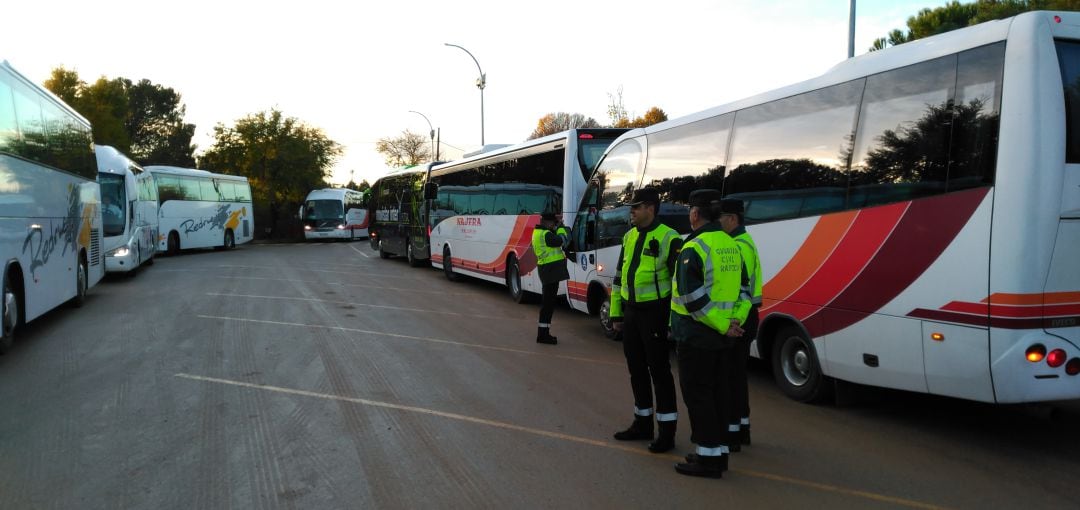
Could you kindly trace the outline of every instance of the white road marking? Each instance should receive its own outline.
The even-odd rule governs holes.
[[[304,267],[284,266],[292,271],[299,271],[334,274],[343,274],[366,278],[387,278],[420,281],[427,281],[427,278],[409,276],[389,275],[373,274],[354,271],[343,271],[323,269],[313,269]],[[283,270],[282,266],[232,265],[218,265],[217,268],[246,269],[268,269],[276,271]],[[369,268],[372,266],[364,266]]]
[[[342,396],[283,387],[181,373],[176,373],[175,377],[191,380],[327,400],[353,403],[371,407],[421,414],[529,434],[537,436],[614,450],[669,462],[684,460],[681,456],[674,454],[654,454],[637,445],[631,446],[528,427],[511,423],[425,408],[359,398]],[[737,469],[729,469],[733,473],[832,493],[839,494],[912,508],[935,510],[945,508],[937,505],[860,490],[852,489],[753,470]]]
[[[366,258],[370,258],[370,256],[358,249],[350,243],[349,247],[358,253]]]
[[[615,362],[597,359],[549,353],[545,352],[463,342],[426,337],[408,335],[334,326],[253,319],[234,317],[203,315],[195,315],[199,318],[253,323],[334,330],[353,333],[357,333],[406,339],[432,343],[496,351],[535,356],[540,356],[596,364],[625,367],[625,362]]]
[[[416,312],[488,319],[526,321],[533,321],[536,319],[532,317],[521,318],[463,313],[425,309],[361,303],[347,301],[312,298],[279,296],[258,295],[209,292],[205,295],[224,297],[248,298],[274,300],[290,300],[337,304],[343,304],[364,307]]]

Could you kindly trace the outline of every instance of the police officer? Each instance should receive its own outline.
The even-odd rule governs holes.
[[[536,342],[544,344],[557,344],[557,337],[550,335],[550,328],[557,294],[560,282],[569,278],[565,255],[563,251],[564,238],[556,232],[557,218],[555,213],[543,213],[541,217],[541,223],[533,230],[532,244],[537,260],[537,271],[542,284],[542,300]]]
[[[714,190],[697,190],[690,195],[689,218],[693,231],[684,244],[678,260],[671,303],[671,321],[672,337],[677,341],[677,355],[681,389],[691,422],[691,440],[697,444],[696,452],[687,456],[687,462],[675,464],[675,469],[679,474],[719,478],[727,470],[730,439],[727,424],[731,411],[729,380],[735,340],[744,333],[740,326],[749,310],[749,301],[740,301],[743,273],[740,251],[735,242],[717,222],[720,216],[720,193]]]
[[[634,420],[630,427],[614,434],[616,440],[632,440],[653,439],[653,390],[656,398],[656,420],[659,426],[659,434],[648,446],[649,452],[660,453],[673,449],[677,422],[677,405],[674,381],[670,367],[667,333],[673,269],[682,242],[676,231],[660,223],[657,216],[660,204],[659,194],[655,188],[643,188],[634,194],[629,204],[632,227],[624,236],[611,294],[610,315],[615,331],[622,331],[624,354],[626,358],[635,405]]]
[[[750,344],[756,337],[759,319],[758,313],[762,300],[762,280],[760,260],[756,245],[744,225],[744,210],[742,201],[735,199],[724,199],[721,203],[721,215],[719,221],[722,227],[736,242],[739,247],[747,278],[743,290],[744,294],[748,294],[751,305],[748,315],[742,327],[746,333],[736,342],[731,382],[733,395],[732,408],[734,413],[729,422],[729,432],[734,433],[737,440],[730,445],[732,451],[739,451],[742,445],[750,445],[750,413],[747,376],[747,364],[749,357]]]

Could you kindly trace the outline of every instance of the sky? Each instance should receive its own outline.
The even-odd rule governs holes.
[[[388,2],[199,0],[164,2],[157,0],[40,0],[5,4],[0,40],[0,56],[33,81],[42,82],[59,66],[74,70],[88,83],[100,77],[145,80],[179,91],[186,106],[186,122],[196,124],[196,156],[211,145],[213,128],[271,108],[321,130],[345,149],[333,168],[332,183],[373,181],[390,171],[374,147],[379,138],[398,136],[406,130],[428,136],[430,124],[439,131],[444,155],[472,151],[481,146],[479,71],[467,52],[444,43],[464,46],[475,58],[488,79],[483,94],[483,137],[486,144],[522,142],[545,113],[557,112],[581,113],[607,125],[607,106],[620,89],[627,112],[634,117],[657,105],[673,119],[816,76],[847,57],[849,1],[845,0],[634,0],[517,2],[478,0],[413,0]],[[855,55],[865,53],[874,40],[905,24],[919,9],[943,6],[946,0],[863,0],[857,3]]]

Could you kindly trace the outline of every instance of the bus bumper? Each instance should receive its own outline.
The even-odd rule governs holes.
[[[132,271],[138,267],[138,254],[136,248],[130,244],[126,244],[107,252],[105,258],[105,269],[106,273],[124,273]]]
[[[368,237],[368,228],[342,229],[335,229],[315,230],[304,230],[305,240],[343,239],[359,239]]]

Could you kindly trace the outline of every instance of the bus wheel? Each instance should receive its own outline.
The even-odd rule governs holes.
[[[419,267],[421,264],[421,260],[417,259],[414,252],[413,246],[411,241],[407,240],[406,243],[406,256],[408,263],[411,267]]]
[[[384,259],[388,259],[392,256],[389,253],[384,250],[383,245],[383,241],[380,239],[378,242],[378,251],[380,258]]]
[[[131,278],[135,277],[138,269],[142,263],[142,259],[141,246],[137,245],[136,252],[136,256],[134,259],[135,264],[126,274],[127,277]]]
[[[233,231],[230,229],[226,230],[224,238],[224,249],[229,250],[235,248],[235,241]]]
[[[516,256],[510,255],[507,262],[506,279],[506,285],[514,302],[521,304],[525,302],[525,292],[522,288],[520,274],[520,268]]]
[[[5,274],[3,283],[2,306],[2,333],[0,336],[0,354],[2,354],[10,348],[14,340],[15,330],[18,323],[19,313],[19,301],[18,297],[13,290],[10,280],[10,275]]]
[[[87,270],[86,263],[81,259],[78,265],[76,283],[77,285],[76,294],[72,301],[73,306],[77,308],[82,307],[85,302],[88,287],[87,282]]]
[[[170,256],[175,256],[179,253],[180,247],[180,241],[177,232],[170,232],[167,243],[167,251],[166,253]]]
[[[600,325],[606,337],[612,340],[619,341],[621,340],[621,335],[613,329],[610,314],[610,299],[604,299],[600,306],[599,313],[598,312]]]
[[[444,247],[443,254],[443,270],[445,275],[448,280],[453,281],[459,281],[459,276],[453,272],[452,264],[452,260],[450,248],[448,247]]]
[[[816,402],[825,398],[828,390],[827,378],[822,373],[813,344],[798,327],[788,325],[780,329],[772,346],[772,365],[774,377],[779,387],[788,397],[801,402]]]

